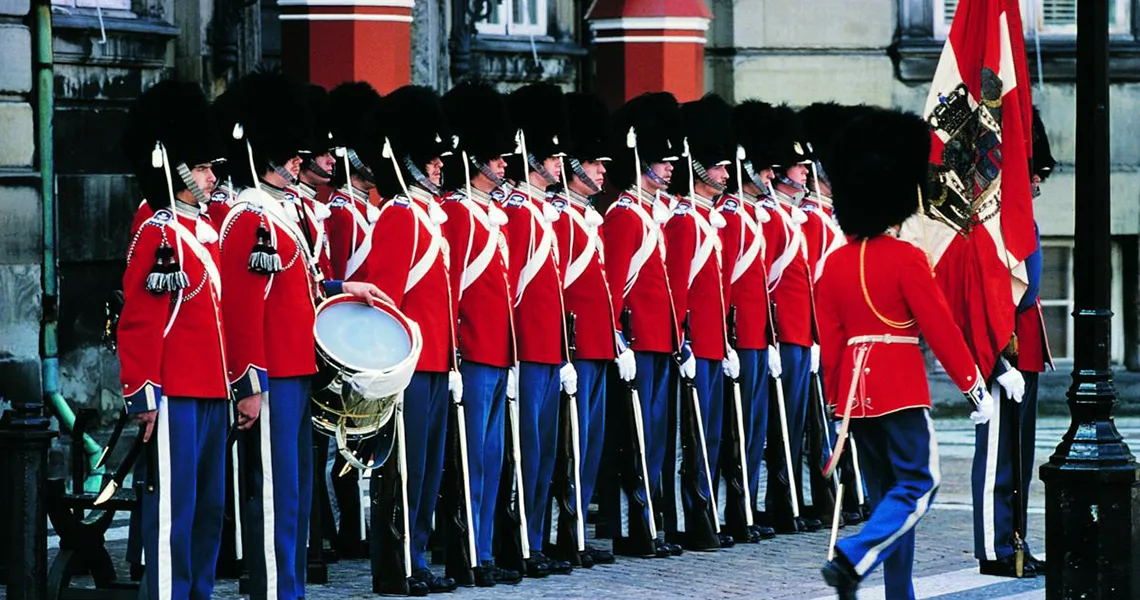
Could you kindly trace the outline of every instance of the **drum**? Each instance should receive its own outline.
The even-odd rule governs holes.
[[[343,294],[326,299],[317,309],[314,327],[319,373],[314,380],[312,399],[312,422],[318,431],[336,439],[340,453],[355,467],[365,469],[379,466],[390,452],[394,433],[393,416],[418,362],[422,341],[418,326],[393,306],[381,303],[371,306],[350,295]]]

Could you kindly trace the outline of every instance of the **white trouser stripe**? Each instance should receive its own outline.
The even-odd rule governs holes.
[[[159,503],[157,563],[158,600],[169,600],[173,597],[171,570],[172,566],[171,549],[171,504],[172,492],[171,488],[170,457],[169,400],[164,396],[158,408],[156,429],[153,433],[156,437],[158,461],[157,466]]]
[[[275,510],[274,506],[272,453],[269,393],[266,391],[261,394],[260,427],[260,441],[262,476],[263,548],[265,557],[267,598],[272,599],[278,597],[277,586],[277,566],[275,550]]]
[[[928,511],[932,497],[939,486],[941,478],[937,442],[929,409],[923,408],[923,415],[927,423],[929,439],[929,457],[928,468],[932,482],[930,489],[917,500],[915,510],[908,515],[899,529],[881,543],[871,548],[855,566],[856,573],[861,577],[876,563],[879,555],[899,538],[909,532],[917,523],[920,518]]]
[[[987,560],[997,560],[995,545],[995,516],[994,497],[995,493],[997,468],[999,458],[1001,419],[1002,415],[1000,400],[988,424],[988,432],[984,482],[982,497],[983,545]]]

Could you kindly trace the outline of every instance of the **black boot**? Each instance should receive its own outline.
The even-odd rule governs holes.
[[[421,569],[413,572],[412,579],[421,582],[428,586],[428,590],[432,593],[444,593],[454,591],[457,587],[455,580],[449,577],[445,577],[437,576],[428,569]]]
[[[492,587],[496,586],[495,571],[496,568],[492,565],[486,565],[473,568],[474,584],[478,587]]]
[[[828,585],[834,588],[840,600],[856,600],[856,590],[860,582],[860,578],[848,559],[841,552],[836,551],[835,559],[824,564],[821,570],[822,577]]]
[[[550,560],[540,553],[534,552],[525,562],[526,567],[525,569],[526,577],[533,578],[546,578],[550,573]]]

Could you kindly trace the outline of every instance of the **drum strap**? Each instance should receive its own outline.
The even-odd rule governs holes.
[[[538,209],[533,201],[528,198],[523,203],[529,212],[532,223],[530,245],[532,249],[527,261],[521,270],[516,292],[515,307],[519,305],[528,286],[553,252],[555,262],[557,266],[557,249],[553,247],[553,228],[545,219],[542,211]],[[535,227],[541,228],[541,237],[535,245]]]
[[[571,227],[577,226],[585,232],[587,237],[582,253],[572,259],[568,266],[563,288],[568,288],[588,267],[598,250],[600,238],[598,234],[598,228],[587,224],[583,216],[571,206],[565,212],[569,214],[572,222]],[[586,207],[585,210],[593,210],[592,207]],[[571,256],[574,248],[570,248]]]
[[[763,233],[757,223],[749,213],[747,207],[742,204],[738,210],[742,223],[742,234],[741,238],[743,243],[743,229],[753,233],[752,243],[744,251],[738,259],[734,267],[730,282],[735,283],[751,266],[764,248],[765,244]]]
[[[412,211],[417,220],[430,232],[430,242],[422,257],[411,265],[404,292],[406,293],[416,286],[429,271],[440,255],[442,234],[439,225],[432,222],[427,213],[416,200],[411,200],[409,204]],[[417,227],[415,247],[413,251],[413,260],[418,247],[419,232]]]
[[[459,201],[467,208],[473,219],[485,228],[488,232],[487,240],[483,248],[473,261],[463,267],[459,294],[461,298],[463,293],[488,267],[494,255],[497,246],[498,228],[491,225],[486,212],[475,201],[465,198]]]
[[[696,229],[698,236],[698,243],[691,263],[688,281],[690,287],[701,269],[705,266],[715,250],[720,246],[719,234],[700,213],[694,206],[689,212],[692,216],[696,225]]]

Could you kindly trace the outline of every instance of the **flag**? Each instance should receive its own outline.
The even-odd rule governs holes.
[[[926,251],[934,273],[983,375],[987,377],[1013,334],[1015,309],[1028,285],[1024,259],[1036,249],[1029,170],[1032,109],[1022,26],[1017,0],[960,0],[930,90],[924,113],[932,131],[931,178],[921,212],[904,224],[903,236]]]

